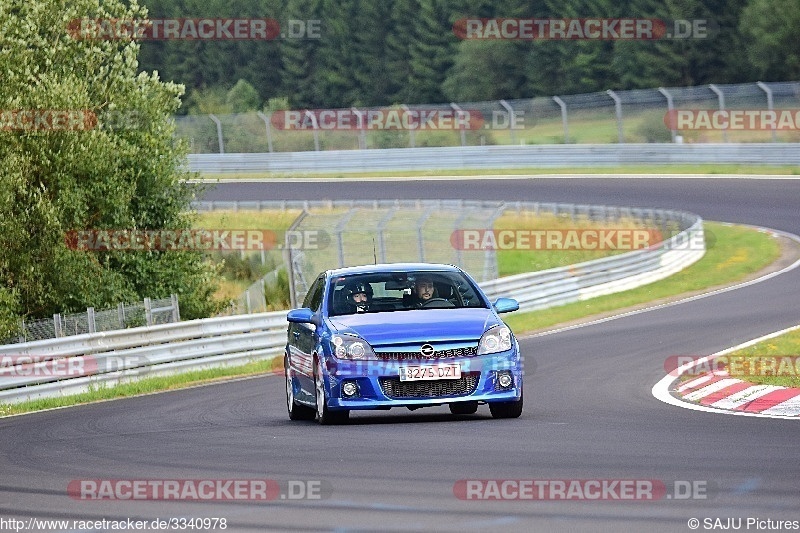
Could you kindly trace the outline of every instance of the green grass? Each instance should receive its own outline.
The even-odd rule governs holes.
[[[685,269],[663,280],[631,290],[543,310],[510,314],[504,319],[517,334],[521,334],[577,319],[621,309],[737,281],[769,265],[780,256],[780,248],[778,242],[768,234],[747,228],[705,221],[707,250],[703,258]]]
[[[256,361],[243,365],[193,371],[167,376],[151,377],[107,387],[101,385],[87,392],[73,395],[55,398],[47,398],[14,404],[0,404],[0,416],[5,416],[107,400],[122,398],[210,383],[228,378],[252,376],[275,372],[282,367],[282,360],[278,358]]]
[[[567,250],[546,249],[534,250],[517,249],[509,250],[497,250],[498,270],[500,277],[523,273],[539,271],[575,264],[625,252],[630,250],[581,250],[577,249]],[[627,229],[643,228],[632,219],[622,218],[615,222],[602,223],[578,217],[574,219],[567,215],[556,216],[548,213],[535,214],[531,212],[517,213],[511,209],[495,221],[494,230],[520,230],[524,232],[534,230],[578,231],[590,228]],[[663,236],[669,238],[672,234]]]
[[[726,354],[726,358],[739,357],[767,357],[769,361],[775,361],[778,372],[774,372],[769,369],[769,363],[752,365],[757,369],[754,375],[731,375],[745,381],[757,384],[764,384],[788,387],[800,387],[800,371],[795,364],[800,356],[800,329],[796,329],[780,336],[772,338],[742,349]],[[742,367],[746,373],[751,366],[745,362]],[[785,365],[791,361],[791,367]],[[780,359],[781,355],[787,359]]]
[[[733,175],[760,175],[793,176],[800,175],[800,166],[783,165],[689,164],[665,164],[663,165],[636,165],[585,167],[565,167],[551,168],[533,167],[513,169],[452,169],[421,171],[403,171],[328,173],[274,173],[266,172],[201,174],[199,179],[212,182],[218,179],[282,179],[305,178],[380,178],[403,177],[480,176],[575,175],[590,175],[594,174],[605,175],[643,175],[652,174],[656,176],[666,174]]]

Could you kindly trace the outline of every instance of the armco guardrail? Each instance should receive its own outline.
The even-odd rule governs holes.
[[[274,357],[282,352],[286,336],[286,311],[204,319],[178,323],[91,334],[19,344],[0,346],[0,404],[84,391],[90,386],[112,385],[125,380],[219,366],[244,364],[249,361]]]
[[[286,338],[286,311],[221,317],[169,324],[0,346],[0,404],[81,392],[93,386],[112,385],[125,380],[218,366],[242,364],[248,361],[281,356]],[[635,251],[566,267],[502,278],[482,283],[482,287],[492,299],[500,295],[516,298],[522,309],[538,309],[632,288],[667,276],[700,259],[705,252],[702,221],[698,216],[681,212],[653,210],[653,214],[668,215],[685,229],[671,238],[650,249]]]
[[[522,310],[535,310],[569,303],[633,288],[665,278],[702,258],[705,252],[704,246],[699,247],[697,243],[704,243],[703,221],[698,217],[692,226],[651,249],[633,252],[549,270],[506,277],[480,284],[490,298],[504,296],[517,299]]]
[[[753,143],[687,144],[649,144],[492,146],[350,150],[310,152],[270,153],[194,154],[188,155],[188,169],[204,173],[250,173],[254,172],[293,173],[311,172],[316,173],[515,168],[541,168],[614,166],[634,164],[735,164],[800,165],[800,143],[757,144]]]

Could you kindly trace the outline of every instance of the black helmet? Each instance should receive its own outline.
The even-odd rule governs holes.
[[[373,295],[373,291],[370,284],[362,281],[356,281],[354,282],[350,282],[344,287],[345,294],[348,304],[355,307],[357,312],[364,312],[368,310]],[[354,294],[364,293],[367,298],[367,302],[355,302],[353,298]]]

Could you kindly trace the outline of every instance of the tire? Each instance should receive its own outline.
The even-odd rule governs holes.
[[[469,401],[467,402],[450,403],[449,406],[450,412],[455,415],[470,415],[476,413],[478,408],[478,401]]]
[[[328,409],[327,402],[327,394],[325,390],[323,373],[320,359],[317,359],[315,366],[314,377],[315,386],[316,408],[314,415],[317,422],[322,425],[333,425],[345,423],[349,418],[349,410],[345,410],[333,411]]]
[[[506,402],[501,402],[489,403],[490,412],[493,418],[517,418],[522,414],[523,408],[523,394],[521,393],[519,400]]]
[[[290,420],[314,420],[315,414],[314,409],[296,402],[293,391],[290,369],[287,356],[284,360],[286,391],[286,400],[288,413]]]

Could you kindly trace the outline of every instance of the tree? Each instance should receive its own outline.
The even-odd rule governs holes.
[[[182,229],[191,225],[186,210],[195,191],[183,183],[188,174],[181,170],[186,151],[174,141],[171,116],[179,106],[183,86],[162,82],[156,73],[137,73],[138,44],[129,39],[93,39],[80,32],[81,21],[114,19],[129,20],[145,18],[147,12],[135,3],[112,0],[6,0],[0,4],[3,32],[0,38],[0,72],[4,72],[0,90],[0,109],[7,110],[0,134],[0,276],[4,283],[0,298],[14,314],[0,313],[0,337],[10,332],[15,317],[39,318],[92,306],[101,307],[146,296],[161,297],[178,292],[184,318],[203,316],[219,308],[213,300],[215,271],[198,252],[117,251],[89,252],[68,248],[64,236],[72,229]],[[37,116],[37,122],[20,118]]]
[[[442,85],[443,96],[452,101],[474,101],[516,98],[523,96],[521,88],[524,80],[521,72],[516,68],[518,61],[518,51],[513,42],[496,40],[480,41],[466,41],[460,42],[454,63]]]
[[[740,25],[741,32],[748,37],[747,54],[761,78],[773,81],[788,81],[800,78],[800,40],[797,35],[797,29],[800,25],[800,4],[795,0],[751,0],[743,10]]]
[[[232,112],[237,113],[258,110],[261,106],[261,100],[259,94],[253,86],[245,80],[241,79],[228,92],[226,96],[226,103],[230,105]]]
[[[445,101],[440,87],[448,70],[452,65],[457,42],[452,29],[453,20],[444,0],[420,0],[420,10],[418,18],[414,19],[416,24],[414,38],[409,47],[409,77],[402,93],[407,103],[432,103]]]

